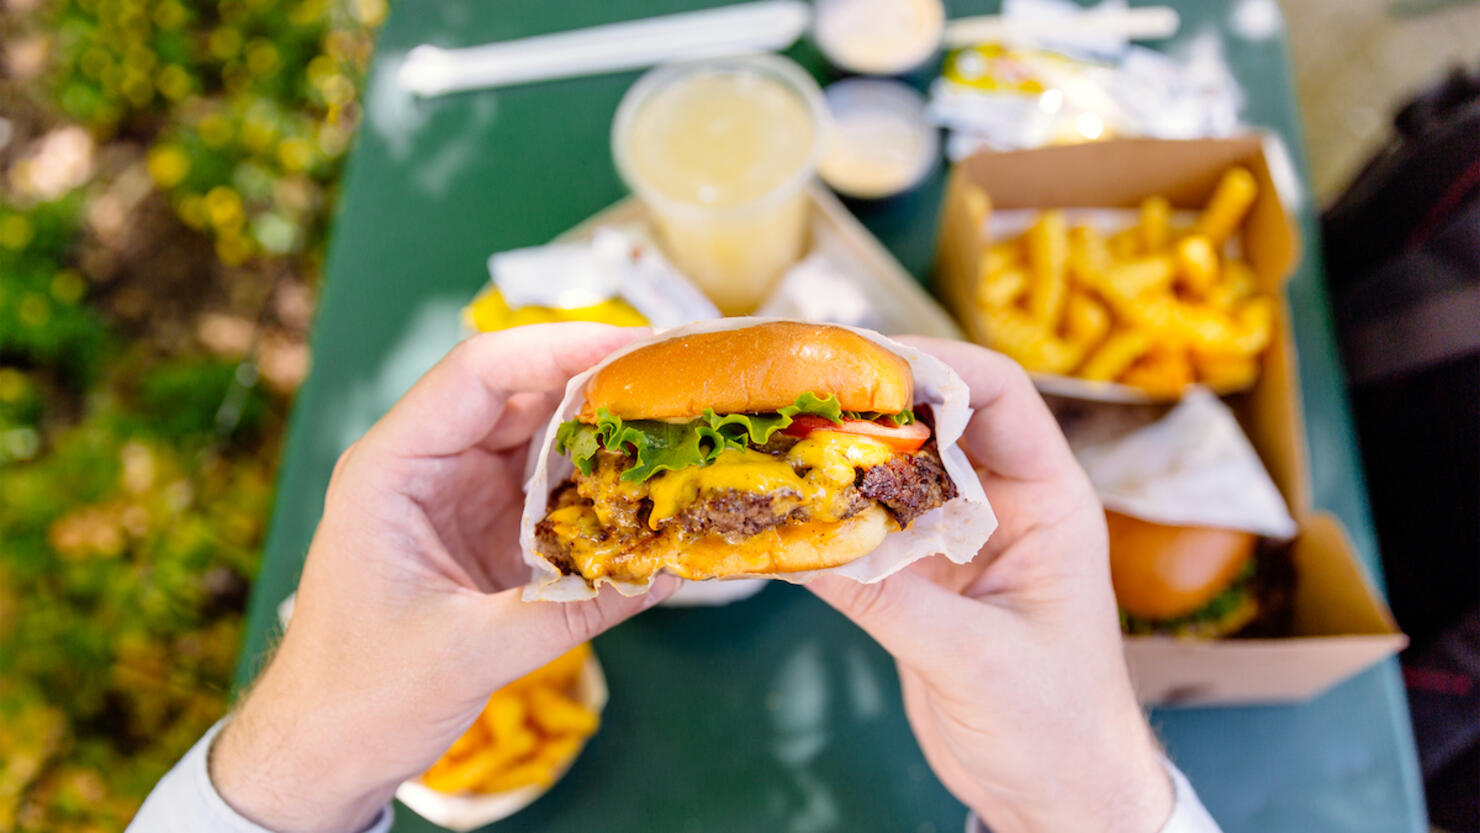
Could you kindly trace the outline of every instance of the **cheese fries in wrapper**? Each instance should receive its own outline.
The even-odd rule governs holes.
[[[933,357],[867,330],[753,318],[699,321],[625,348],[572,380],[535,456],[521,527],[521,545],[533,571],[525,600],[570,601],[591,598],[605,582],[627,595],[641,594],[662,571],[693,580],[745,577],[778,578],[801,584],[825,569],[865,583],[880,580],[919,558],[939,553],[960,564],[973,558],[997,525],[977,477],[957,443],[971,415],[968,388],[956,373]]]

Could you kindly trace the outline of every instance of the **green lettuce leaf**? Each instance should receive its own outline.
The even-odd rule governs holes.
[[[659,420],[624,420],[601,408],[595,426],[573,420],[562,424],[556,431],[555,450],[569,457],[582,474],[589,475],[593,471],[595,458],[601,449],[625,453],[633,458],[634,463],[622,472],[621,480],[640,483],[665,470],[675,470],[711,463],[726,449],[743,449],[751,445],[763,445],[801,414],[820,416],[836,423],[855,418],[875,419],[883,416],[844,412],[835,396],[819,397],[809,391],[773,414],[717,414],[712,410],[705,410],[701,418],[685,423],[672,423]],[[907,411],[897,415],[887,415],[898,425],[911,423],[915,417]]]

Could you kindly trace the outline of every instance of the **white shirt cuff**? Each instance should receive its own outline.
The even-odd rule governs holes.
[[[1174,806],[1170,817],[1157,833],[1221,833],[1221,829],[1201,803],[1190,783],[1185,776],[1170,760],[1163,757],[1162,762],[1174,785]],[[965,833],[990,833],[989,829],[971,812],[966,819]]]
[[[225,724],[224,719],[212,727],[160,781],[151,792],[138,813],[128,827],[126,833],[274,833],[240,815],[225,802],[210,781],[207,763],[212,743]],[[387,833],[393,821],[393,808],[388,804],[365,831],[345,831],[345,833]]]

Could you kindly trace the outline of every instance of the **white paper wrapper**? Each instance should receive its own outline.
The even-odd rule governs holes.
[[[473,830],[510,816],[526,807],[550,789],[569,770],[584,748],[584,741],[560,768],[549,786],[532,785],[496,793],[478,794],[450,794],[437,791],[414,779],[403,782],[396,790],[395,797],[412,810],[433,823],[455,831]],[[609,689],[594,650],[587,657],[576,683],[576,699],[599,716],[609,699]],[[293,614],[296,594],[291,594],[278,605],[277,612],[280,624],[285,628]]]
[[[1076,456],[1090,477],[1103,504],[1109,509],[1156,523],[1184,526],[1204,526],[1243,530],[1281,541],[1293,538],[1298,529],[1282,497],[1231,411],[1213,393],[1197,387],[1160,419],[1117,438],[1102,440],[1075,449]]]
[[[977,478],[957,443],[971,415],[968,386],[948,366],[931,356],[867,330],[847,328],[907,359],[915,377],[915,401],[932,405],[937,440],[944,466],[958,487],[959,497],[917,518],[908,530],[890,533],[876,550],[847,564],[825,570],[867,583],[881,580],[916,560],[939,553],[960,564],[972,559],[996,527],[996,519]],[[534,470],[526,485],[526,499],[521,526],[521,546],[533,573],[523,595],[526,601],[575,601],[595,597],[597,590],[579,576],[565,576],[535,551],[534,527],[546,514],[550,489],[570,474],[574,466],[553,448],[557,425],[574,417],[584,403],[584,390],[590,377],[617,357],[654,342],[690,334],[738,329],[777,319],[733,318],[696,323],[669,330],[650,340],[626,347],[569,382],[565,397],[547,429],[539,449],[532,456]],[[650,587],[651,580],[639,583],[611,581],[602,577],[597,584],[609,583],[626,596],[640,595]],[[807,571],[763,578],[777,578],[803,584],[822,571]]]

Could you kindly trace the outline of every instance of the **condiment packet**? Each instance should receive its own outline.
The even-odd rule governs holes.
[[[493,285],[500,291],[509,307],[538,306],[569,309],[591,306],[616,297],[625,300],[655,327],[667,327],[719,316],[717,308],[665,258],[654,242],[631,229],[604,227],[595,231],[590,241],[551,244],[497,253],[489,257],[488,266]]]
[[[535,784],[496,793],[472,794],[452,794],[436,791],[416,779],[408,780],[399,785],[394,795],[396,799],[429,821],[455,831],[474,830],[508,817],[523,809],[549,790],[571,767],[584,747],[584,742],[556,773],[550,785]],[[576,700],[599,716],[609,699],[609,689],[600,664],[593,650],[588,655],[576,683]],[[294,610],[296,594],[291,594],[278,605],[277,612],[280,625],[286,628]]]
[[[972,467],[957,443],[972,413],[969,404],[970,392],[963,380],[940,360],[866,329],[847,328],[905,358],[914,373],[916,403],[930,404],[935,418],[936,439],[944,466],[958,488],[958,497],[914,520],[909,529],[890,533],[872,553],[838,567],[773,576],[794,583],[804,583],[822,572],[841,575],[866,583],[878,582],[916,560],[939,553],[960,564],[972,559],[996,528],[997,521]],[[729,318],[691,324],[665,331],[651,339],[623,348],[569,382],[566,393],[533,457],[535,467],[525,487],[526,496],[520,539],[526,562],[532,567],[532,577],[523,594],[526,601],[575,601],[595,597],[597,590],[579,575],[565,575],[536,552],[534,528],[547,513],[550,490],[574,470],[569,460],[553,449],[558,424],[573,418],[584,403],[586,383],[600,369],[618,357],[653,342],[691,334],[736,329],[777,320],[758,318]],[[609,583],[626,596],[644,594],[652,582],[619,582],[602,578],[597,585]]]
[[[1180,526],[1203,526],[1243,530],[1278,540],[1291,540],[1299,530],[1281,495],[1230,409],[1214,393],[1196,387],[1162,416],[1118,436],[1112,436],[1128,419],[1146,419],[1153,409],[1127,410],[1120,406],[1080,404],[1071,419],[1060,418],[1076,454],[1106,508],[1152,522]],[[1095,436],[1089,443],[1075,442],[1075,437]]]

